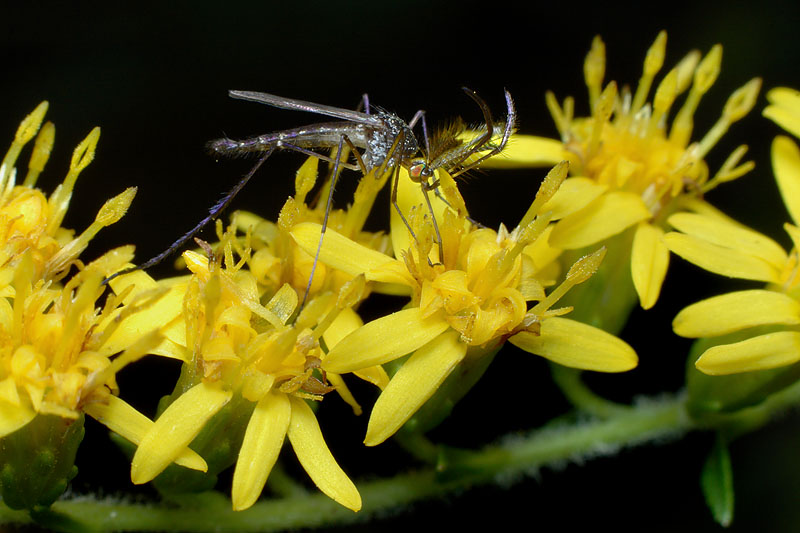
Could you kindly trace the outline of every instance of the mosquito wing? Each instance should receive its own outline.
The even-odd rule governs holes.
[[[282,109],[304,111],[328,116],[362,124],[374,126],[382,126],[381,120],[375,116],[353,110],[343,109],[325,105],[289,98],[282,97],[266,93],[259,92],[231,90],[228,95],[233,98],[261,103]]]

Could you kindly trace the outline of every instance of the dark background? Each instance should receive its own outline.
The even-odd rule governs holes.
[[[136,2],[107,7],[104,2],[30,3],[3,10],[0,26],[0,64],[3,68],[0,132],[9,142],[20,120],[43,99],[51,101],[48,117],[57,127],[55,150],[38,186],[49,192],[64,178],[72,150],[96,124],[103,128],[96,159],[79,179],[65,225],[81,230],[90,224],[104,200],[135,184],[140,191],[127,217],[98,236],[85,256],[89,260],[111,246],[134,242],[140,262],[159,252],[203,216],[207,208],[249,168],[250,160],[216,162],[204,154],[203,143],[219,136],[243,137],[313,122],[315,117],[226,98],[228,89],[258,90],[342,107],[354,107],[365,91],[373,102],[407,118],[423,107],[431,124],[459,115],[476,122],[481,116],[459,87],[475,88],[499,114],[503,109],[502,89],[507,88],[516,99],[523,134],[557,135],[544,103],[544,91],[576,96],[576,114],[588,113],[582,66],[593,36],[600,33],[607,44],[607,78],[636,86],[645,52],[661,28],[669,31],[665,72],[693,47],[705,52],[718,41],[725,47],[720,78],[701,103],[696,119],[696,140],[715,122],[729,93],[754,76],[763,76],[765,88],[785,85],[800,88],[798,25],[800,5],[790,2],[626,5],[527,2],[523,8],[500,2],[327,2],[309,0],[301,2],[175,2],[166,7]],[[697,479],[712,438],[698,433],[676,443],[624,451],[620,457],[594,460],[521,480],[506,490],[482,487],[444,501],[416,505],[411,512],[384,519],[374,529],[398,532],[421,522],[460,528],[485,519],[497,524],[524,524],[537,529],[610,526],[624,530],[717,530],[704,506]],[[502,352],[484,378],[437,435],[453,445],[480,444],[505,433],[537,426],[568,408],[549,381],[546,364],[536,357],[510,350]],[[605,394],[624,400],[634,395],[677,391],[683,383],[683,363],[689,343],[670,334],[670,320],[682,306],[734,286],[674,259],[661,303],[652,312],[636,312],[623,335],[640,353],[640,368],[623,376],[591,376],[592,383]],[[792,531],[800,525],[800,467],[796,455],[799,435],[796,416],[733,444],[737,508],[733,531]],[[712,174],[737,144],[748,143],[757,171],[710,194],[708,199],[746,223],[788,245],[781,223],[787,220],[770,172],[769,144],[779,129],[758,115],[765,104],[763,94],[751,115],[735,126],[708,158]],[[492,227],[502,221],[513,226],[525,210],[545,170],[492,172],[461,187],[474,217]],[[79,493],[101,482],[106,492],[131,490],[124,480],[128,466],[95,422],[89,420],[74,487]],[[304,158],[293,154],[274,155],[234,205],[274,218],[293,187],[294,171]],[[393,444],[366,451],[360,444],[367,418],[322,427],[335,454],[353,476],[392,471]],[[122,391],[145,388],[148,393],[134,400],[151,415],[159,395],[168,392],[177,368],[146,360],[139,370],[121,374]],[[349,198],[347,182],[337,196],[341,204]],[[166,276],[174,271],[164,264],[154,273]]]

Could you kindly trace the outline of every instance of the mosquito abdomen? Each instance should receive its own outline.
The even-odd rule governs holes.
[[[264,151],[267,146],[257,138],[244,140],[235,140],[227,138],[221,138],[210,141],[206,144],[207,151],[212,155],[219,156],[235,156],[257,151]]]

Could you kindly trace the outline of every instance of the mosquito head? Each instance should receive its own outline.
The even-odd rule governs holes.
[[[436,170],[430,166],[425,158],[417,157],[410,160],[407,166],[408,168],[409,177],[416,183],[427,183],[428,179],[433,173]]]

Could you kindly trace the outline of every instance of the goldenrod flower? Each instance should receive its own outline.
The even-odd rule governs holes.
[[[323,354],[320,349],[321,338],[329,346],[362,323],[351,307],[363,297],[364,282],[358,278],[344,285],[338,294],[329,291],[317,293],[292,323],[298,307],[298,291],[286,283],[263,306],[256,276],[242,268],[250,258],[248,248],[242,251],[243,258],[234,263],[232,230],[221,237],[221,256],[209,259],[195,252],[185,252],[183,256],[193,275],[187,284],[178,289],[183,291],[182,329],[185,333],[180,345],[185,354],[186,365],[176,398],[161,414],[141,441],[132,461],[131,476],[134,483],[145,483],[160,474],[223,407],[233,400],[242,401],[252,409],[236,462],[232,491],[233,509],[238,510],[249,508],[259,496],[287,435],[301,463],[320,490],[344,506],[354,510],[361,508],[361,500],[357,489],[336,462],[325,443],[314,415],[304,399],[321,400],[323,395],[335,388],[346,398],[351,399],[341,380],[329,375],[332,385],[317,370]]]
[[[409,199],[420,189],[409,180],[401,180],[400,205],[408,216],[415,237],[395,240],[396,259],[365,247],[333,231],[326,233],[320,259],[331,267],[356,275],[364,273],[367,280],[407,286],[412,295],[411,303],[402,310],[368,323],[341,340],[322,361],[322,369],[341,374],[388,362],[408,354],[412,354],[392,378],[373,408],[365,440],[366,445],[377,445],[393,434],[419,409],[462,361],[479,358],[497,350],[506,339],[523,349],[568,366],[610,372],[625,371],[636,366],[637,356],[625,342],[595,328],[560,317],[571,309],[552,309],[552,305],[572,286],[589,278],[602,258],[602,251],[587,256],[573,266],[562,284],[546,295],[534,254],[541,250],[536,244],[548,227],[550,215],[537,216],[566,176],[566,162],[550,172],[525,218],[513,231],[478,228],[466,222],[464,205],[451,177],[440,171],[439,181],[450,206],[438,209],[433,217],[422,202],[408,209]],[[291,233],[304,250],[314,249],[321,233],[319,225],[307,223],[296,226]],[[435,217],[441,239],[441,253],[433,221]],[[409,242],[408,248],[402,250],[400,242]],[[529,300],[538,303],[528,308]]]
[[[588,88],[591,117],[574,117],[574,99],[567,97],[561,107],[553,93],[547,93],[547,104],[561,136],[560,141],[518,134],[503,155],[486,162],[485,166],[521,166],[553,164],[562,159],[569,159],[572,178],[568,179],[556,197],[567,209],[553,218],[560,218],[550,236],[551,246],[564,249],[578,249],[599,243],[632,227],[636,228],[631,251],[632,280],[643,308],[651,308],[657,300],[668,266],[668,252],[663,242],[664,220],[673,212],[687,210],[702,212],[711,208],[700,197],[717,185],[739,177],[753,168],[751,162],[738,165],[746,150],[745,146],[738,147],[711,180],[704,158],[733,123],[745,116],[754,105],[761,79],[753,79],[730,96],[717,123],[698,141],[692,142],[693,116],[701,98],[716,80],[720,70],[722,47],[716,44],[702,61],[698,51],[691,52],[663,78],[656,88],[652,103],[646,102],[655,77],[663,65],[667,34],[662,31],[646,54],[642,76],[634,94],[625,86],[620,91],[613,81],[602,87],[605,68],[605,45],[599,37],[595,38],[583,67]],[[688,96],[670,124],[667,119],[676,98],[688,90]]]
[[[785,204],[794,223],[785,223],[784,227],[792,240],[793,248],[788,253],[772,239],[745,227],[719,213],[673,215],[667,221],[682,233],[667,233],[665,240],[670,250],[705,269],[725,276],[767,282],[766,288],[733,292],[703,300],[684,309],[676,316],[673,325],[676,334],[689,337],[715,337],[752,328],[768,326],[770,330],[756,329],[742,341],[714,346],[705,351],[696,362],[696,368],[711,375],[729,374],[780,367],[800,361],[800,333],[795,329],[800,322],[800,277],[798,273],[798,251],[800,243],[800,150],[790,138],[779,135],[772,144],[772,160],[775,176]],[[791,117],[800,116],[800,98],[788,89],[776,89],[768,95],[773,104],[764,113],[791,130],[793,123]]]
[[[153,294],[123,303],[123,298],[110,296],[102,308],[96,306],[104,291],[102,279],[132,259],[133,247],[124,247],[111,251],[85,266],[78,257],[97,232],[120,219],[126,212],[136,192],[133,186],[104,204],[91,225],[80,236],[61,226],[78,175],[93,159],[100,131],[97,127],[75,149],[66,179],[49,198],[33,187],[49,156],[54,138],[54,126],[50,122],[40,127],[48,105],[44,101],[22,123],[0,169],[0,352],[0,439],[23,429],[39,414],[82,424],[82,414],[87,413],[135,442],[147,427],[144,417],[116,397],[115,374],[125,365],[150,352],[161,341],[156,327],[134,337],[125,334],[124,319],[146,309],[159,298]],[[38,133],[24,184],[16,185],[16,161],[23,147]],[[203,469],[206,465],[199,456],[183,449],[179,454],[181,462],[193,468]],[[22,505],[45,505],[35,493],[19,497]],[[30,466],[7,463],[4,476],[19,468],[21,479]],[[7,500],[15,500],[14,487],[9,487],[7,478],[3,488]],[[15,447],[25,447],[18,435],[14,435]],[[45,500],[58,496],[45,488]],[[73,267],[78,271],[63,284]],[[70,454],[65,449],[49,452]],[[121,343],[119,333],[128,338]]]

